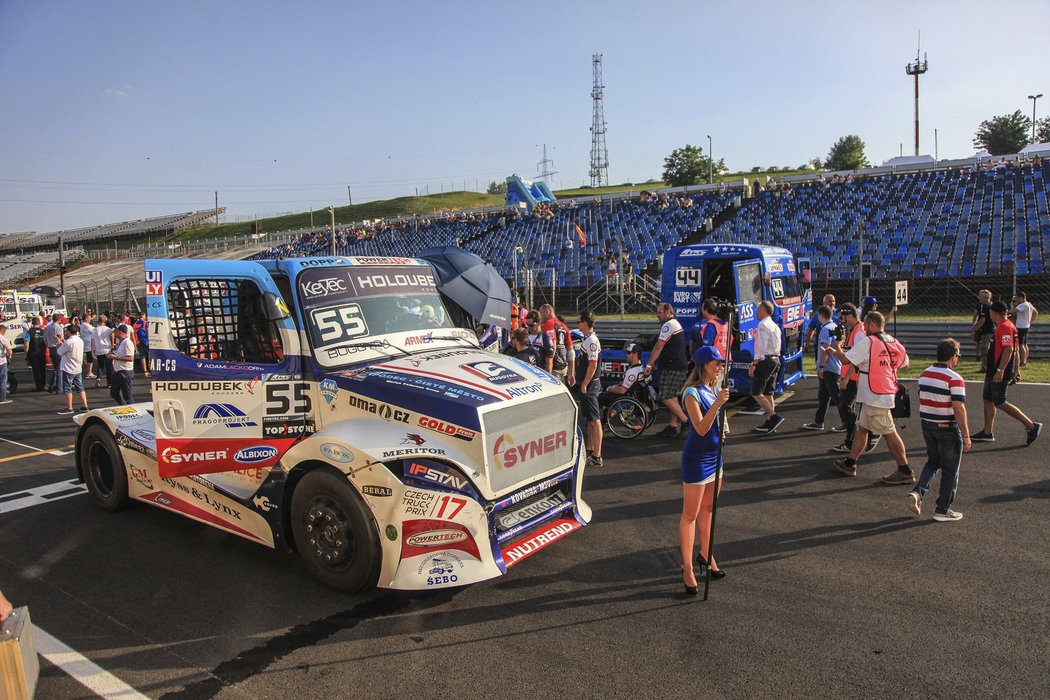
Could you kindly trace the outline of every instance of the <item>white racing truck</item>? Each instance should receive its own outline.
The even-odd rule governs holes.
[[[524,362],[480,350],[473,331],[454,326],[438,292],[433,268],[422,259],[335,257],[271,261],[146,260],[145,272],[151,353],[152,403],[94,410],[77,416],[76,465],[99,507],[116,511],[133,499],[153,504],[272,548],[295,550],[321,582],[346,592],[372,587],[423,589],[461,585],[491,578],[589,522],[592,513],[581,494],[585,458],[575,403],[558,379]]]

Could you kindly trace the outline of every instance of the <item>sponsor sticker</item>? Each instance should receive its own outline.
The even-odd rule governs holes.
[[[476,437],[477,432],[429,417],[421,416],[417,422],[419,426],[432,431],[447,435],[466,441],[471,441]],[[421,442],[416,444],[423,444]]]
[[[354,455],[352,451],[342,446],[335,443],[322,443],[320,447],[321,454],[333,462],[342,463],[349,463],[354,461]]]
[[[253,427],[259,424],[250,419],[244,411],[234,405],[226,403],[206,403],[198,407],[191,422],[194,425],[206,426],[221,425],[231,428]]]
[[[167,447],[161,453],[161,458],[165,463],[174,465],[224,460],[228,458],[228,450],[188,451],[184,452],[175,447]]]
[[[502,554],[505,564],[508,568],[546,547],[582,526],[576,520],[562,519],[553,523],[541,532],[503,550]]]
[[[485,380],[492,384],[499,385],[508,385],[526,380],[522,375],[518,374],[508,367],[493,361],[477,361],[475,362],[461,364],[460,368]]]
[[[503,468],[512,468],[567,446],[568,442],[568,434],[566,430],[561,430],[518,445],[509,433],[502,433],[494,442],[492,454],[497,464]]]
[[[320,382],[319,389],[322,396],[328,405],[334,401],[338,392],[338,384],[332,379],[326,379]]]
[[[276,447],[265,445],[260,445],[240,449],[234,455],[234,461],[244,464],[252,464],[270,460],[278,456],[278,451]]]
[[[120,408],[116,408],[106,409],[106,413],[110,415],[133,415],[138,413],[137,409],[130,407],[122,407]]]
[[[363,494],[366,495],[376,497],[390,497],[393,495],[393,491],[390,487],[371,485],[363,485],[361,488]]]
[[[432,482],[438,485],[457,490],[465,490],[469,483],[466,477],[450,466],[432,462],[412,460],[406,467],[405,475]]]

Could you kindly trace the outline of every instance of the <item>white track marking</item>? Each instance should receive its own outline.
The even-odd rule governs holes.
[[[49,634],[39,627],[35,627],[33,632],[39,654],[95,694],[106,699],[120,700],[143,699],[148,698],[123,681],[103,669]]]
[[[42,486],[18,491],[8,494],[0,495],[0,514],[44,504],[49,502],[87,493],[86,485],[77,483],[77,480],[73,479]]]
[[[38,451],[47,451],[39,448],[27,445],[23,443],[0,437],[0,440],[26,448],[31,450]]]

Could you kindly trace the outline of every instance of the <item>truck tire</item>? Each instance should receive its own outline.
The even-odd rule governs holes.
[[[87,487],[99,507],[108,512],[115,512],[125,507],[128,503],[128,483],[126,467],[120,451],[107,427],[101,424],[93,424],[86,429],[77,452],[82,474]]]
[[[321,468],[313,470],[304,476],[295,489],[291,503],[291,526],[297,551],[314,577],[331,588],[346,592],[354,592],[375,586],[379,576],[382,558],[378,529],[363,500],[347,481],[346,477]]]

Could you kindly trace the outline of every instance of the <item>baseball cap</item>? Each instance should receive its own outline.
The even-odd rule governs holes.
[[[126,334],[129,332],[128,327],[127,325],[123,324],[122,324],[118,326],[116,330]]]
[[[863,298],[862,303],[864,305],[871,304],[875,304],[879,303],[877,298],[874,296],[867,296]]]
[[[712,361],[716,361],[725,362],[725,359],[717,348],[713,346],[702,346],[693,354],[693,362],[697,365],[702,365]]]
[[[642,350],[641,346],[636,343],[631,342],[625,345],[624,349],[625,353],[630,354],[641,354]]]

